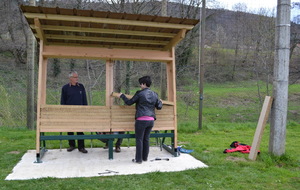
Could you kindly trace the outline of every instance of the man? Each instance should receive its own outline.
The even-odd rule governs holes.
[[[69,73],[69,83],[65,85],[62,87],[61,100],[61,105],[87,105],[87,101],[86,94],[84,86],[80,83],[78,83],[78,73],[75,71],[73,71]],[[83,153],[87,153],[88,152],[85,148],[84,144],[84,140],[78,140],[78,150]],[[69,148],[66,150],[69,152],[73,151],[76,147],[75,140],[69,140]],[[84,133],[82,132],[77,132],[77,135],[84,135]],[[68,132],[68,135],[74,135],[74,133],[72,132]]]

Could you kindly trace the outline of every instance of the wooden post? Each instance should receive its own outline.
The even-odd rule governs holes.
[[[201,23],[199,24],[200,30],[199,28],[200,36],[200,44],[199,63],[199,106],[198,123],[198,129],[202,129],[202,125],[203,105],[203,95],[204,77],[204,50],[205,32],[206,14],[206,0],[202,0],[201,19]]]
[[[264,102],[261,113],[259,119],[258,123],[254,137],[251,148],[249,156],[249,159],[254,160],[256,160],[261,140],[265,127],[271,108],[273,98],[269,96],[266,96]]]
[[[106,106],[112,106],[113,104],[113,99],[111,98],[111,94],[113,91],[113,62],[111,60],[107,60],[106,63]]]
[[[175,48],[173,47],[170,53],[171,53],[172,57],[172,61],[168,62],[167,65],[167,81],[168,97],[168,101],[174,102],[174,107],[173,105],[174,113],[174,147],[177,148],[177,116],[176,97],[176,76],[175,57]]]
[[[286,131],[287,114],[288,102],[288,89],[289,81],[288,83],[289,73],[289,65],[290,43],[290,0],[278,0],[277,11],[275,41],[274,71],[273,82],[273,94],[274,100],[273,107],[271,111],[271,126],[270,131],[269,152],[275,155],[280,156],[285,153]]]
[[[41,115],[40,111],[41,107],[42,104],[46,104],[46,87],[47,69],[47,57],[46,59],[43,55],[44,44],[42,40],[40,42],[39,65],[38,82],[38,88],[37,107],[37,118],[36,139],[36,153],[39,154],[40,152],[40,121]]]

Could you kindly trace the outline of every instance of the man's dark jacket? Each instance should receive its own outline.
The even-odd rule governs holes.
[[[75,84],[77,85],[72,85],[69,83],[62,87],[61,100],[61,105],[87,105],[87,101],[86,92],[84,86],[80,83]]]

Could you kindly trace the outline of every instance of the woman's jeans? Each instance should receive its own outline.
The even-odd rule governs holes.
[[[135,123],[135,129],[136,147],[136,154],[135,158],[136,162],[138,162],[147,161],[149,152],[149,148],[150,144],[149,141],[150,137],[150,133],[154,125],[154,121],[152,120],[136,120]]]

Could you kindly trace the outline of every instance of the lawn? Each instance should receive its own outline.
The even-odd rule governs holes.
[[[63,179],[47,178],[34,180],[14,181],[8,181],[4,180],[26,151],[30,149],[35,149],[35,132],[22,128],[0,127],[0,142],[1,146],[0,171],[1,178],[0,189],[10,190],[15,189],[31,190],[40,189],[62,189],[66,190],[83,189],[201,189],[295,189],[300,189],[300,125],[297,110],[299,111],[299,99],[300,85],[295,85],[290,88],[290,111],[297,111],[288,117],[285,154],[279,157],[271,155],[268,151],[270,125],[268,124],[263,134],[260,148],[261,152],[256,161],[249,160],[248,155],[237,152],[224,154],[223,150],[228,148],[233,141],[238,141],[251,145],[255,131],[261,107],[254,87],[243,85],[239,87],[231,84],[219,85],[207,85],[205,89],[205,100],[203,114],[204,121],[202,129],[198,131],[197,105],[192,103],[188,105],[179,98],[178,107],[178,144],[183,145],[188,149],[194,149],[192,156],[210,166],[205,168],[169,173],[156,172],[140,175],[115,176],[107,177],[75,178]],[[60,143],[56,142],[52,148],[58,148]],[[179,97],[190,98],[179,93]],[[196,97],[198,93],[190,91],[196,94],[190,97]]]

